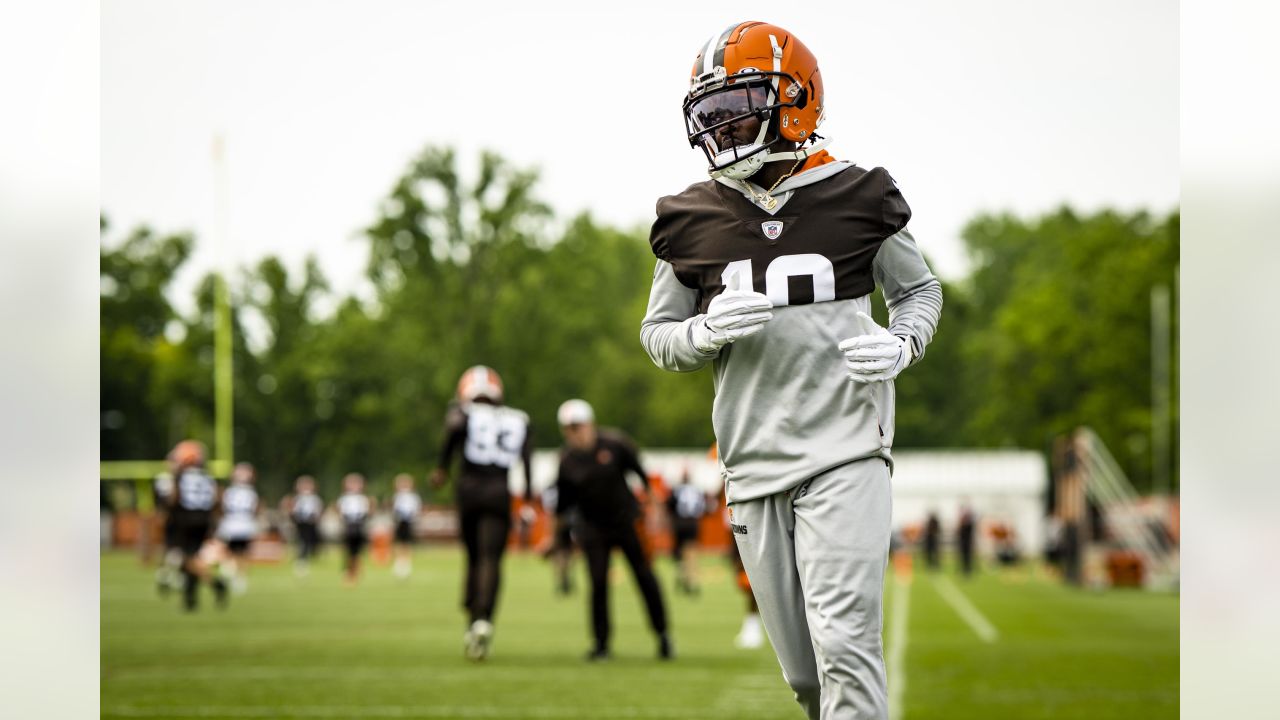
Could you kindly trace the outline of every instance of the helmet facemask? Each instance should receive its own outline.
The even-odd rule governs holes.
[[[699,93],[691,93],[684,103],[684,112],[690,144],[703,150],[709,161],[709,173],[741,181],[751,176],[765,164],[767,151],[778,138],[774,121],[774,110],[783,105],[777,102],[776,81],[771,82],[763,72],[742,73],[730,81]]]

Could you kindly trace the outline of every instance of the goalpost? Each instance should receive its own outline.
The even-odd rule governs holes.
[[[214,439],[207,468],[216,479],[228,477],[234,464],[234,433],[232,327],[230,295],[226,279],[227,231],[227,177],[223,138],[216,134],[213,143],[213,160],[215,173],[214,244],[220,257],[219,270],[215,273],[214,322]],[[149,484],[158,475],[168,470],[167,461],[163,460],[100,461],[100,479],[106,481],[134,481],[137,511],[144,517],[152,515],[155,509]],[[140,545],[144,553],[148,545],[147,528],[144,524]]]

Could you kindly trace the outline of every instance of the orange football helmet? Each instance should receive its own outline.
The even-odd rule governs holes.
[[[742,180],[757,172],[767,161],[808,158],[828,143],[815,134],[824,117],[824,88],[815,56],[796,36],[777,26],[753,21],[736,24],[709,39],[699,54],[692,69],[691,86],[683,105],[689,141],[692,147],[700,147],[708,157],[711,176]],[[769,146],[779,139],[803,144],[796,151],[769,153]]]
[[[170,452],[168,456],[170,463],[180,469],[190,467],[199,467],[204,465],[206,456],[205,446],[201,442],[194,440],[182,440]]]
[[[495,371],[483,365],[478,365],[470,368],[464,372],[459,381],[457,391],[458,399],[465,403],[474,402],[481,399],[486,399],[494,403],[503,403],[503,388],[501,379]]]

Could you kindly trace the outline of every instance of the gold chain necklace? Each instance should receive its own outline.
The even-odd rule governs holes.
[[[779,201],[772,196],[772,192],[785,180],[790,177],[806,158],[802,157],[796,160],[792,167],[788,172],[777,179],[770,188],[763,193],[756,193],[748,182],[744,180],[740,182],[755,199],[760,204],[767,210],[771,211],[775,209]]]

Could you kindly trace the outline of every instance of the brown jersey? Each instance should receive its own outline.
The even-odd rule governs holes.
[[[858,298],[874,291],[873,264],[883,241],[906,227],[912,212],[890,176],[882,167],[869,170],[852,166],[792,196],[776,215],[771,215],[738,192],[715,181],[698,182],[677,195],[662,198],[657,205],[658,216],[649,239],[656,257],[670,263],[680,283],[699,292],[699,312],[705,312],[711,300],[727,286],[730,276],[739,274],[739,289],[766,293],[777,307]]]

